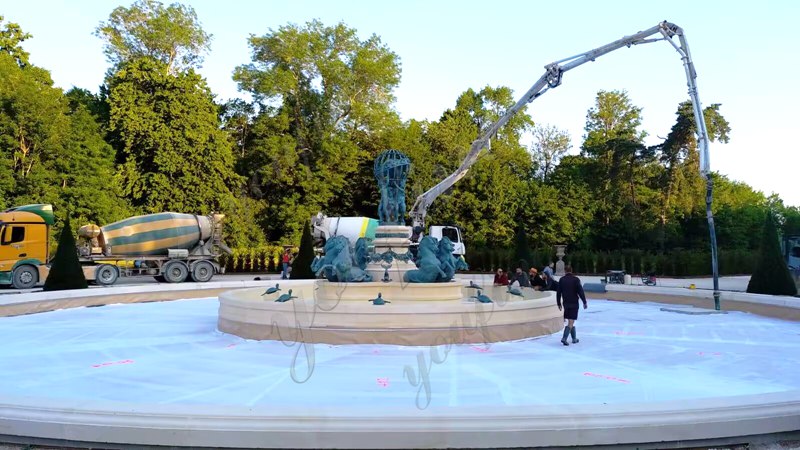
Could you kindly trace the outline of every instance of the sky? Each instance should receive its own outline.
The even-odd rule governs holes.
[[[667,20],[683,27],[698,74],[697,87],[703,106],[717,103],[732,129],[729,144],[710,144],[710,169],[747,183],[766,194],[777,193],[787,205],[800,206],[798,139],[795,107],[800,105],[799,63],[795,56],[800,42],[795,23],[800,14],[800,2],[773,0],[752,1],[722,0],[652,2],[615,0],[597,1],[563,0],[559,2],[498,0],[490,2],[440,0],[366,1],[183,0],[194,8],[205,31],[213,35],[211,49],[200,71],[219,101],[245,96],[231,78],[234,68],[252,61],[247,39],[251,35],[261,36],[290,23],[301,25],[316,18],[328,26],[341,22],[357,30],[361,40],[375,34],[400,57],[402,72],[394,106],[403,120],[437,120],[467,88],[508,86],[518,99],[542,75],[546,64],[593,49]],[[600,90],[624,90],[643,113],[642,129],[648,133],[647,145],[659,143],[670,131],[678,104],[688,98],[684,68],[677,52],[665,41],[618,50],[564,74],[562,85],[529,104],[527,110],[536,123],[556,126],[571,133],[574,153],[578,153],[583,139],[586,114]],[[0,0],[0,14],[34,36],[22,45],[31,55],[32,63],[50,70],[56,85],[65,89],[75,86],[96,92],[109,65],[102,51],[103,42],[92,33],[116,6],[130,6],[131,0]]]

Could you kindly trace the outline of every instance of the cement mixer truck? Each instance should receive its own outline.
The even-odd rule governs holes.
[[[112,285],[121,277],[152,276],[161,281],[176,283],[189,279],[198,282],[208,282],[215,274],[225,272],[216,259],[222,252],[231,253],[222,241],[222,222],[224,215],[217,214],[206,216],[166,212],[133,217],[101,227],[94,225],[85,225],[78,230],[78,256],[87,280],[99,285]],[[7,284],[20,289],[32,288],[49,274],[49,230],[55,221],[51,205],[27,205],[0,212],[0,285]]]

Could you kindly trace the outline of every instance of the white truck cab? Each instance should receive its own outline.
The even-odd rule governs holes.
[[[454,248],[453,254],[462,257],[467,253],[460,229],[454,226],[440,226],[434,225],[429,227],[429,235],[440,241],[444,237],[448,237],[453,244]]]

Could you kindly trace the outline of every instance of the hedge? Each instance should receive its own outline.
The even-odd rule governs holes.
[[[280,261],[285,247],[278,245],[266,245],[262,246],[249,248],[234,248],[231,255],[224,254],[220,256],[219,261],[221,265],[225,268],[226,273],[249,273],[280,272],[282,268]],[[293,254],[297,254],[297,248],[292,249]]]
[[[652,271],[661,276],[711,276],[711,262],[710,251],[676,249],[664,254],[654,254],[635,249],[627,249],[610,252],[580,250],[571,253],[567,248],[567,254],[564,258],[565,263],[572,265],[574,272],[584,274],[604,274],[606,270],[622,270],[631,274],[645,274]],[[492,248],[476,248],[472,247],[467,250],[466,259],[470,267],[470,271],[491,272],[500,267],[512,271],[514,249]],[[753,272],[756,254],[746,250],[730,250],[720,249],[718,253],[719,274],[724,275],[749,274]],[[556,261],[555,250],[537,249],[533,251],[534,257],[533,266],[542,268],[549,261]]]
[[[564,258],[565,262],[572,265],[575,272],[582,274],[604,274],[606,270],[623,270],[631,274],[644,274],[653,270],[658,276],[670,276],[683,277],[711,275],[711,260],[709,251],[676,249],[664,254],[654,254],[635,249],[627,249],[610,252],[580,250],[572,252],[567,247],[567,254]],[[232,255],[222,255],[219,260],[228,273],[246,273],[281,272],[280,258],[284,247],[277,245],[266,245],[252,248],[234,248]],[[504,248],[468,247],[466,258],[470,272],[492,272],[498,267],[513,271],[516,263],[514,259],[515,248]],[[750,274],[754,270],[756,256],[755,252],[744,250],[731,250],[719,249],[718,258],[720,275]],[[533,249],[531,265],[541,268],[548,262],[557,260],[554,249]],[[294,247],[293,254],[297,253],[298,249]]]

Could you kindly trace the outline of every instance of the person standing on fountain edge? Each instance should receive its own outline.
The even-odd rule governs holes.
[[[561,341],[563,345],[568,346],[567,337],[571,335],[573,344],[580,342],[577,338],[574,323],[578,316],[579,306],[578,299],[582,299],[584,310],[588,307],[586,297],[579,278],[572,274],[572,267],[568,265],[564,267],[565,275],[559,279],[556,294],[557,304],[560,311],[562,310],[562,296],[564,301],[563,304],[564,318],[569,322],[564,330],[562,339]]]

